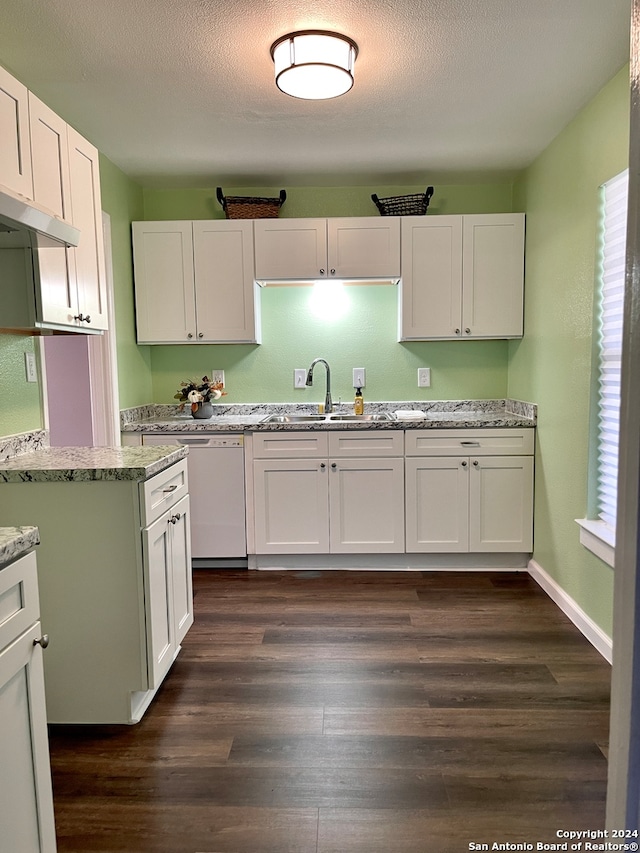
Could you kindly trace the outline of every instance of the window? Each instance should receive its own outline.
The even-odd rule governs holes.
[[[599,278],[597,379],[598,383],[597,408],[596,475],[596,518],[592,520],[581,520],[581,542],[613,566],[616,524],[621,365],[625,272],[626,236],[628,193],[628,170],[603,184],[601,198],[601,258]],[[591,541],[594,536],[599,542]]]

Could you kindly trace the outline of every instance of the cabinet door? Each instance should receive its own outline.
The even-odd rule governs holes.
[[[469,548],[470,552],[531,552],[533,544],[533,456],[508,456],[504,457],[485,457],[471,458],[470,471],[469,510],[470,517]]]
[[[56,216],[72,221],[70,176],[69,169],[67,123],[29,92],[34,200],[51,210]],[[76,271],[72,249],[48,246],[43,239],[37,254],[37,261],[40,271],[40,291],[36,295],[39,316],[44,323],[74,326],[80,325],[74,318],[79,314],[77,294]]]
[[[42,636],[40,623],[36,623],[0,653],[0,768],[0,825],[2,829],[1,849],[9,851],[29,851],[33,853],[54,853],[56,846],[46,718],[42,648],[33,642]]]
[[[134,222],[132,226],[135,279],[137,337],[138,343],[185,343],[196,338],[196,328],[192,228],[191,221],[172,221],[150,222]]]
[[[254,281],[253,227],[251,221],[233,220],[193,221],[193,245],[197,323],[197,340],[205,343],[224,342],[254,343],[259,342],[255,304],[259,289]]]
[[[281,554],[327,553],[329,549],[329,514],[327,461],[318,459],[254,460],[254,493],[256,554]]]
[[[414,457],[405,459],[406,473],[406,551],[410,553],[417,552],[465,552],[469,550],[469,463],[467,459],[456,457]]]
[[[300,280],[319,279],[327,276],[327,219],[302,219],[266,219],[254,221],[255,260],[255,278],[259,280]]]
[[[404,549],[404,467],[402,458],[343,459],[330,460],[329,475],[330,517],[330,552],[335,553],[402,553]]]
[[[177,646],[172,602],[173,592],[173,583],[171,561],[171,526],[172,509],[161,516],[149,527],[143,531],[144,577],[148,678],[148,687],[152,689],[158,687],[173,661]]]
[[[85,319],[78,324],[92,329],[103,330],[108,328],[106,277],[98,154],[98,150],[69,126],[68,131],[72,221],[81,232],[79,246],[69,250],[73,258],[78,297],[78,309]]]
[[[425,216],[421,217],[401,217],[402,237],[402,277],[399,287],[399,340],[445,338],[454,338],[461,335],[462,280],[462,216]]]
[[[523,333],[524,230],[524,214],[464,216],[463,259],[463,336],[497,338],[521,337]]]
[[[4,68],[0,67],[0,184],[17,194],[32,200],[32,173],[30,153],[28,91],[25,86],[8,73]]]
[[[339,278],[395,278],[400,276],[400,217],[353,217],[351,218],[332,218],[327,220],[328,234],[328,258],[329,276]]]
[[[179,645],[193,623],[193,597],[190,537],[189,533],[190,525],[190,506],[189,499],[187,495],[171,509],[171,516],[174,520],[170,526],[171,548],[172,594],[176,646]]]

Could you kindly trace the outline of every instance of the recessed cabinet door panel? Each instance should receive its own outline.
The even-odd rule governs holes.
[[[185,343],[196,338],[196,330],[192,225],[190,221],[166,222],[134,222],[132,226],[135,274],[137,339],[139,343]]]
[[[329,277],[342,278],[394,278],[400,276],[400,217],[354,217],[352,218],[331,218],[327,220],[328,230],[328,257]]]
[[[301,280],[323,278],[327,273],[327,230],[326,219],[274,219],[254,220],[255,262],[255,277],[259,280]]]
[[[308,460],[254,460],[255,517],[256,553],[326,553],[329,549],[329,516],[327,472],[327,460],[312,459]]]
[[[463,302],[464,334],[473,337],[521,337],[523,333],[524,224],[524,214],[464,216],[463,267],[464,273]]]
[[[469,483],[468,460],[454,457],[414,457],[405,459],[406,471],[406,552],[465,552],[469,550],[469,512],[468,487]]]
[[[143,531],[144,543],[145,600],[148,674],[148,687],[152,689],[158,686],[173,660],[176,645],[172,607],[172,581],[170,523],[169,519],[171,510]]]
[[[533,548],[532,520],[533,516],[533,456],[510,456],[506,457],[483,457],[470,460],[470,537],[469,550],[473,552],[531,552]]]
[[[74,258],[79,312],[91,318],[86,328],[103,330],[108,328],[106,277],[102,223],[102,211],[98,154],[98,150],[69,126],[68,131],[70,180],[73,223],[81,232],[81,238],[78,246],[70,250]]]
[[[330,460],[329,470],[330,518],[330,549],[332,553],[402,553],[404,549],[404,515],[403,508],[404,486],[404,467],[402,458],[379,458],[350,460],[340,459]]]
[[[32,851],[39,853],[54,853],[56,846],[46,719],[42,648],[33,641],[43,635],[39,621],[18,638],[0,654],[0,752],[0,806],[1,848],[7,851]]]
[[[257,342],[255,310],[256,288],[254,284],[253,229],[251,221],[215,221],[193,221],[194,270],[197,323],[197,340],[204,342]]]
[[[189,497],[185,497],[172,508],[170,514],[175,520],[170,526],[172,567],[173,605],[176,637],[175,638],[176,645],[180,644],[193,622],[193,600],[190,537],[189,533],[190,523],[190,506]]]
[[[29,199],[33,198],[32,191],[32,176],[30,152],[28,98],[28,91],[24,85],[10,75],[4,68],[0,68],[0,139],[2,143],[0,147],[0,183],[16,193]]]
[[[402,278],[399,297],[400,340],[432,338],[450,338],[460,334],[461,328],[462,258],[462,216],[446,216],[428,217],[402,217]]]

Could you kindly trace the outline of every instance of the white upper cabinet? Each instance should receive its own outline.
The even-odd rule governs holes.
[[[133,235],[137,328],[138,343],[254,343],[260,340],[256,303],[257,291],[253,274],[253,230],[251,220],[208,220],[204,221],[185,221],[133,222]]]
[[[30,155],[28,93],[27,88],[8,73],[4,68],[0,68],[0,184],[13,192],[29,199],[33,199],[32,172]]]
[[[309,280],[326,278],[345,279],[397,278],[400,274],[400,219],[396,217],[351,217],[324,219],[263,219],[254,221],[255,256],[255,276],[257,280]]]
[[[523,330],[524,239],[524,213],[453,216],[402,217],[402,279],[399,298],[399,340],[510,338],[522,337]]]

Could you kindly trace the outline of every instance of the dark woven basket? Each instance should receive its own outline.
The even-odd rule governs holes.
[[[426,189],[425,193],[412,194],[401,196],[389,197],[380,199],[376,194],[372,194],[371,198],[376,205],[381,215],[422,215],[426,214],[429,203],[435,189],[431,186]]]
[[[218,187],[216,191],[217,198],[223,209],[227,219],[278,218],[280,208],[286,199],[286,190],[281,190],[278,198],[258,197],[252,197],[224,196],[222,188]]]

